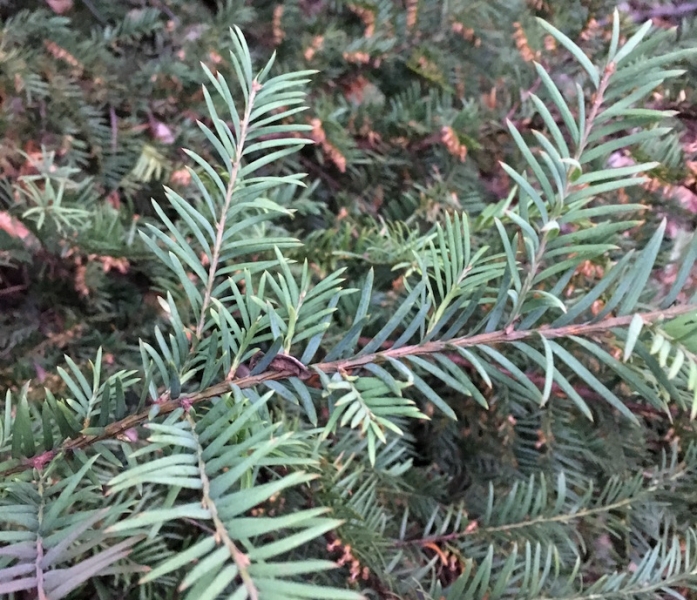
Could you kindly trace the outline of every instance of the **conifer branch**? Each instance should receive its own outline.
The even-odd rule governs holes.
[[[533,287],[533,283],[547,251],[547,246],[550,238],[551,230],[544,230],[538,248],[527,272],[515,305],[508,320],[507,325],[515,323],[519,316],[525,302]],[[605,69],[597,91],[594,96],[587,120],[573,159],[578,162],[586,147],[588,138],[593,128],[604,101],[604,97],[615,69],[614,63],[609,63]],[[550,204],[555,207],[555,211],[560,211],[565,197],[569,195],[571,184],[571,178],[567,177],[566,184],[564,190],[564,195],[557,203],[553,203],[550,197]],[[569,165],[568,169],[576,168]],[[555,218],[560,215],[556,213]]]
[[[244,117],[240,122],[240,131],[236,146],[236,151],[224,200],[219,219],[216,225],[216,236],[209,267],[207,280],[200,312],[200,317],[196,329],[196,341],[200,338],[204,328],[214,286],[222,247],[226,230],[227,216],[237,184],[238,176],[242,165],[242,161],[249,124],[256,94],[262,87],[255,78],[251,87],[245,109]]]
[[[611,78],[615,71],[615,64],[611,61],[603,71],[603,75],[597,90],[594,96],[592,105],[587,118],[584,130],[581,133],[581,139],[576,153],[574,159],[579,160],[587,144],[588,138],[595,124],[596,119],[604,102],[604,97],[610,82]]]
[[[196,433],[196,422],[188,412],[186,418],[191,429],[191,433],[197,444],[196,452],[199,474],[202,484],[202,505],[209,511],[215,527],[214,537],[218,542],[222,542],[227,549],[235,565],[244,584],[250,599],[258,600],[258,592],[249,573],[248,568],[250,562],[247,556],[241,551],[237,547],[229,534],[224,522],[219,518],[217,506],[210,494],[210,480],[206,471],[206,465],[203,455],[204,450]]]
[[[37,597],[41,600],[46,600],[47,596],[44,589],[44,570],[42,566],[44,555],[43,538],[39,535],[36,540],[36,557],[34,562],[35,570]],[[44,493],[44,481],[43,475],[39,480],[37,485],[38,491],[41,501],[38,507],[38,522],[43,522],[45,498]]]
[[[505,330],[452,339],[447,341],[436,341],[387,349],[354,358],[339,360],[311,365],[309,369],[325,373],[352,372],[370,363],[381,363],[389,359],[397,359],[410,356],[421,356],[443,352],[456,347],[464,348],[515,342],[542,336],[548,339],[563,338],[571,336],[586,336],[628,326],[632,322],[633,314],[582,324],[575,324],[554,328],[545,326],[529,330]],[[149,419],[150,408],[106,426],[101,433],[94,435],[81,435],[64,443],[58,448],[48,451],[0,473],[0,477],[5,477],[44,465],[61,455],[89,447],[98,442],[118,437],[128,430],[138,426]],[[230,392],[233,387],[244,389],[269,381],[277,381],[297,376],[297,371],[283,370],[279,371],[269,371],[256,375],[218,383],[194,394],[164,401],[159,406],[158,416],[166,415],[183,406],[187,409],[194,405]],[[668,309],[641,313],[642,321],[647,324],[678,316],[697,310],[697,305],[678,305]]]
[[[457,531],[446,534],[430,536],[405,540],[393,540],[393,546],[398,547],[403,547],[411,545],[423,546],[429,544],[447,542],[471,536],[510,532],[516,530],[548,523],[567,523],[595,515],[606,513],[628,507],[642,499],[635,496],[633,497],[623,498],[615,502],[598,506],[579,509],[572,512],[548,516],[544,515],[534,518],[496,526],[479,528],[480,527],[468,527],[461,531]],[[658,490],[659,485],[654,485],[640,491],[642,498]],[[681,475],[685,475],[686,471],[681,471]],[[671,481],[675,481],[676,477],[672,477]]]
[[[0,33],[5,54],[1,87],[12,96],[10,153],[21,148],[27,164],[6,164],[13,194],[0,199],[0,218],[13,241],[0,260],[11,272],[1,301],[28,301],[0,319],[0,357],[12,356],[11,381],[34,366],[39,379],[54,365],[56,345],[67,344],[60,398],[51,379],[41,400],[10,382],[0,419],[0,596],[16,593],[54,599],[93,593],[96,585],[130,594],[140,571],[141,594],[160,596],[175,587],[189,598],[209,597],[362,599],[468,597],[476,600],[523,596],[574,600],[685,593],[697,587],[697,530],[691,527],[690,487],[695,483],[697,448],[686,434],[697,415],[697,298],[694,294],[697,236],[668,250],[665,232],[677,222],[672,210],[648,240],[623,236],[637,224],[635,213],[653,208],[649,195],[626,193],[682,160],[679,135],[671,131],[663,81],[683,75],[679,63],[695,55],[694,33],[624,27],[616,10],[604,59],[595,22],[574,42],[564,17],[541,22],[547,48],[566,48],[546,58],[531,49],[522,26],[533,15],[521,5],[492,30],[496,9],[484,14],[422,2],[383,2],[328,13],[309,6],[283,14],[283,3],[254,10],[270,27],[259,28],[247,6],[223,6],[214,20],[182,12],[163,25],[162,0],[148,0],[156,8],[110,10],[109,26],[74,42],[70,13],[22,10]],[[127,223],[161,174],[172,173],[167,206],[152,202],[158,219]],[[57,300],[55,315],[74,315],[80,339],[43,321],[48,298]],[[157,283],[167,324],[154,327],[140,300]],[[207,56],[216,68],[203,67],[210,84],[194,94],[186,58]],[[52,133],[39,162],[26,138],[38,116]],[[513,25],[520,59],[505,52],[477,61]],[[519,94],[506,76],[534,59],[537,78]],[[355,275],[360,260],[376,265],[353,297],[338,261]],[[122,62],[155,35],[157,52],[141,66]],[[486,505],[462,497],[463,474],[474,487],[490,487]],[[607,527],[627,542],[611,549],[592,538]],[[230,21],[252,26],[252,46],[237,26],[226,44],[219,37]],[[501,157],[506,175],[474,169],[464,150],[480,165]],[[499,121],[505,119],[517,151],[485,123]],[[191,141],[184,153],[198,165],[185,172],[173,141]],[[53,352],[37,357],[37,334],[49,335]],[[259,71],[254,63],[272,45],[281,51]],[[32,54],[26,41],[46,34],[45,52]],[[607,160],[639,147],[632,165]],[[395,299],[389,269],[405,272]],[[126,333],[95,325],[103,320],[129,325]],[[491,204],[479,183],[490,184],[499,201]],[[370,202],[367,221],[350,207]],[[72,287],[84,297],[84,310],[75,310]],[[306,192],[295,194],[309,172],[314,180]],[[117,265],[128,287],[107,275]],[[307,94],[317,113],[306,123]],[[458,60],[463,43],[474,60]]]

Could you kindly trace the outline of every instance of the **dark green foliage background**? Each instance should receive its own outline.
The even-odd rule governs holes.
[[[389,286],[390,267],[401,259],[378,241],[381,227],[405,220],[412,232],[427,229],[448,206],[459,206],[474,216],[506,191],[497,160],[512,160],[513,148],[502,121],[506,115],[522,120],[528,107],[520,105],[520,92],[534,85],[534,71],[523,61],[512,40],[513,22],[521,22],[534,49],[541,49],[543,34],[531,21],[534,14],[545,17],[573,37],[595,16],[607,15],[611,2],[547,2],[534,11],[519,0],[484,2],[419,2],[416,25],[407,32],[405,6],[398,2],[378,2],[373,35],[365,38],[365,26],[347,2],[312,0],[282,3],[282,41],[273,43],[273,2],[225,1],[217,7],[205,2],[77,1],[66,15],[54,15],[43,2],[3,2],[3,66],[0,77],[2,99],[0,164],[3,168],[0,208],[18,217],[27,209],[13,198],[19,168],[27,162],[21,151],[58,151],[57,163],[79,169],[75,179],[91,182],[78,204],[90,214],[78,225],[60,234],[47,225],[38,233],[30,219],[20,219],[37,234],[42,246],[31,253],[0,229],[2,281],[5,286],[22,286],[18,292],[0,296],[0,380],[10,386],[36,376],[36,366],[50,373],[64,353],[88,358],[100,344],[127,366],[137,338],[150,336],[157,314],[145,300],[149,290],[158,290],[164,274],[131,233],[135,217],[139,225],[151,218],[150,197],[161,199],[163,182],[185,192],[169,176],[185,162],[180,147],[207,150],[194,120],[206,117],[200,86],[200,60],[230,76],[228,28],[234,23],[242,27],[258,60],[278,51],[277,70],[317,68],[310,93],[311,116],[321,119],[328,141],[345,157],[348,167],[342,173],[318,147],[308,148],[277,169],[307,171],[314,184],[311,194],[290,200],[299,213],[286,227],[305,241],[310,259],[321,270],[345,263],[357,276],[369,263],[379,267],[381,286]],[[450,155],[439,139],[442,126],[452,126],[470,154],[463,164]],[[128,274],[104,273],[100,262],[86,260],[89,253],[129,259]],[[76,290],[75,260],[64,256],[71,248],[86,266],[87,297]],[[153,122],[167,126],[171,139],[164,143],[153,135]],[[474,30],[471,42],[449,28],[454,21]],[[369,54],[369,64],[348,62],[345,52]],[[317,35],[324,40],[310,61],[303,55]],[[77,328],[75,335],[42,345],[51,336]],[[496,105],[488,108],[481,97],[496,88]],[[46,48],[51,42],[70,55],[68,60]],[[117,192],[121,207],[114,211],[106,198]],[[427,75],[417,62],[422,55],[431,61]],[[555,54],[544,53],[544,60],[554,64]],[[148,178],[147,168],[158,170]]]

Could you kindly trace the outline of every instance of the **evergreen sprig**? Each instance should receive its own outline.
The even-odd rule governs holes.
[[[167,188],[167,207],[152,201],[157,220],[142,227],[142,241],[165,268],[166,295],[159,300],[169,322],[168,332],[156,327],[153,341],[140,341],[140,367],[105,375],[100,350],[87,377],[71,358],[58,372],[69,392],[57,399],[48,389],[40,408],[22,393],[7,393],[0,431],[0,541],[0,594],[31,591],[56,600],[92,586],[99,592],[117,587],[134,596],[135,574],[146,597],[229,598],[358,598],[370,595],[431,598],[540,598],[655,597],[697,588],[693,529],[687,527],[697,458],[692,444],[655,456],[631,438],[647,441],[652,424],[633,404],[652,414],[694,411],[697,368],[693,338],[697,303],[678,301],[696,256],[692,240],[669,290],[655,288],[651,280],[661,257],[664,222],[639,251],[621,252],[622,236],[638,224],[627,216],[639,207],[607,200],[613,191],[641,184],[655,161],[616,168],[606,166],[609,154],[668,134],[671,112],[637,107],[666,79],[682,73],[663,66],[693,54],[681,51],[649,58],[654,43],[648,23],[621,44],[619,13],[615,12],[609,52],[598,65],[563,33],[546,23],[541,26],[570,53],[592,90],[589,99],[579,82],[573,107],[543,65],[534,66],[547,99],[529,96],[546,130],[526,135],[510,121],[508,127],[525,169],[502,166],[516,187],[476,224],[464,211],[448,210],[430,230],[413,237],[387,232],[398,251],[399,286],[389,294],[376,287],[374,269],[346,286],[344,268],[319,274],[290,258],[302,244],[276,226],[294,213],[276,199],[303,185],[303,173],[275,171],[275,165],[309,143],[312,126],[298,122],[308,70],[272,74],[273,58],[257,74],[242,31],[231,30],[232,81],[203,67],[210,84],[202,89],[209,117],[198,125],[217,160],[188,151],[195,194],[190,200]],[[515,477],[493,476],[486,486],[461,484],[469,434],[458,436],[458,418],[468,427],[502,435],[498,458]],[[569,455],[581,438],[589,455],[611,428],[633,434],[617,441],[635,473],[605,473],[590,458]],[[568,285],[583,262],[603,258],[606,269],[593,287],[577,290]],[[354,8],[370,27],[388,13],[387,3],[370,16]],[[487,223],[495,233],[485,245],[471,233]],[[547,445],[559,463],[548,472],[540,464]],[[533,440],[516,423],[540,421]],[[505,438],[507,427],[519,443],[514,449]],[[30,214],[50,212],[48,203]]]

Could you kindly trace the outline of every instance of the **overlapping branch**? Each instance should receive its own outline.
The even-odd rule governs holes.
[[[547,339],[564,338],[571,336],[589,336],[630,325],[634,315],[626,315],[588,323],[568,325],[556,328],[544,327],[527,330],[505,330],[452,339],[447,341],[436,341],[387,349],[353,358],[313,364],[309,369],[329,374],[337,372],[351,372],[371,363],[381,363],[391,359],[398,359],[409,356],[421,356],[443,352],[455,347],[464,348],[508,343],[530,339],[541,336]],[[92,446],[97,442],[113,439],[149,420],[150,408],[108,425],[100,434],[85,435],[69,440],[57,448],[43,453],[0,473],[0,477],[5,477],[34,468],[41,468],[56,457]],[[297,376],[295,371],[268,371],[260,374],[218,383],[196,393],[165,401],[159,405],[158,416],[166,415],[181,407],[187,408],[227,393],[235,386],[241,389],[249,388],[267,381],[278,381]],[[653,323],[697,310],[696,305],[678,305],[668,309],[652,311],[640,314],[644,323]]]

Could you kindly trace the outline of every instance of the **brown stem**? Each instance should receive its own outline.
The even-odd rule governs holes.
[[[197,454],[199,473],[202,483],[202,504],[209,512],[215,527],[215,539],[224,544],[237,568],[238,573],[244,584],[250,600],[258,600],[258,592],[250,575],[248,569],[250,562],[249,558],[241,551],[237,547],[232,539],[224,522],[220,519],[215,502],[210,495],[210,481],[206,472],[206,465],[203,455],[203,449],[196,434],[196,422],[188,412],[186,417],[197,444]]]
[[[531,291],[540,266],[544,258],[551,230],[544,230],[534,257],[531,262],[518,294],[517,299],[506,324],[507,328],[516,322]],[[604,101],[604,96],[612,75],[615,71],[614,63],[610,63],[605,68],[582,132],[574,157],[578,162],[584,150],[596,119]],[[567,178],[564,194],[557,203],[553,204],[553,210],[560,213],[564,200],[568,196],[570,179]],[[553,200],[550,198],[550,205]],[[556,218],[553,212],[552,217]]]
[[[332,373],[344,371],[350,372],[372,363],[381,363],[390,358],[398,359],[410,356],[418,356],[444,352],[454,347],[466,348],[481,345],[490,345],[515,342],[541,336],[551,339],[573,336],[587,336],[615,328],[629,326],[634,315],[626,315],[589,323],[567,325],[558,328],[542,327],[530,330],[507,330],[462,337],[446,341],[434,341],[421,344],[388,349],[354,358],[314,364],[310,366],[310,370]],[[44,464],[61,454],[89,447],[98,442],[116,437],[148,420],[150,408],[106,426],[101,433],[93,435],[81,435],[62,444],[59,448],[44,453],[0,473],[1,478],[34,468],[38,464]],[[191,406],[230,392],[233,386],[243,389],[268,381],[282,380],[297,376],[297,371],[285,370],[281,371],[269,371],[261,374],[218,383],[194,394],[174,400],[170,399],[160,403],[158,415],[166,415],[183,405]],[[666,318],[671,318],[697,310],[697,305],[678,305],[665,310],[658,310],[640,314],[644,323],[650,323]]]
[[[206,322],[207,312],[210,302],[225,232],[227,216],[236,186],[238,177],[242,164],[243,153],[247,135],[251,112],[254,106],[254,102],[257,92],[261,89],[261,85],[254,78],[249,94],[244,116],[240,124],[240,130],[236,148],[236,155],[234,159],[219,221],[216,225],[216,236],[208,273],[199,321],[196,330],[196,339],[192,341],[195,344],[202,334]]]
[[[578,520],[597,514],[605,513],[624,508],[630,509],[632,504],[661,489],[662,485],[667,484],[671,485],[691,472],[683,461],[678,469],[664,481],[651,485],[640,492],[639,497],[635,496],[621,499],[609,504],[584,508],[573,512],[550,516],[544,515],[531,519],[495,526],[479,528],[465,526],[464,530],[452,532],[447,534],[401,540],[393,540],[392,544],[396,547],[402,547],[410,545],[424,546],[428,544],[447,542],[474,535],[485,535],[495,533],[503,533],[544,523],[567,522]],[[652,479],[653,473],[646,479]]]
[[[109,110],[110,121],[111,131],[111,147],[112,153],[116,153],[118,148],[118,121],[116,113],[113,105],[110,105]]]
[[[38,600],[48,600],[45,590],[44,571],[42,564],[44,556],[43,540],[40,532],[37,536],[36,545],[35,571],[36,577],[36,588]],[[38,484],[38,491],[41,498],[41,502],[39,506],[38,515],[38,520],[41,525],[43,521],[45,503],[44,492],[44,484],[43,477],[40,477]]]
[[[662,18],[672,18],[685,16],[697,11],[697,2],[686,2],[672,5],[657,6],[648,10],[631,10],[630,14],[634,21],[641,22],[647,19]],[[598,21],[598,25],[604,26],[612,22],[612,17],[607,17]]]
[[[644,405],[637,402],[625,401],[625,405],[633,412],[649,418],[661,417],[665,417],[665,411],[661,410],[649,405]],[[596,392],[590,388],[585,386],[578,386],[574,389],[584,400],[591,401],[601,401],[602,397]],[[469,361],[460,355],[454,352],[447,352],[442,354],[455,364],[468,369],[474,369],[474,365]],[[533,372],[529,372],[525,374],[536,387],[540,388],[544,387],[545,379],[543,374]],[[565,395],[565,393],[559,385],[555,381],[552,385],[551,395],[555,397],[561,395]],[[509,370],[499,365],[493,365],[499,372],[509,377],[513,375]],[[363,347],[372,341],[370,337],[360,337],[358,341],[359,346]],[[387,340],[380,345],[380,349],[388,349],[393,346],[393,341]],[[675,406],[669,406],[670,413],[674,416],[678,415],[679,408]]]
[[[604,70],[603,74],[590,111],[586,120],[586,125],[581,137],[576,158],[579,159],[582,152],[585,147],[589,135],[596,118],[604,100],[604,95],[607,90],[611,76],[615,71],[614,63],[609,63]]]
[[[543,523],[562,522],[573,521],[599,513],[605,513],[628,506],[637,499],[633,498],[625,498],[612,504],[584,509],[568,514],[562,514],[551,516],[544,515],[533,519],[484,528],[474,527],[446,534],[403,540],[394,540],[393,545],[397,547],[412,545],[424,546],[428,544],[447,542],[474,535],[482,535],[507,532]],[[655,486],[646,491],[653,491],[658,488]]]
[[[16,284],[18,285],[11,286],[0,290],[0,296],[13,294],[24,290],[28,288],[28,284]]]

